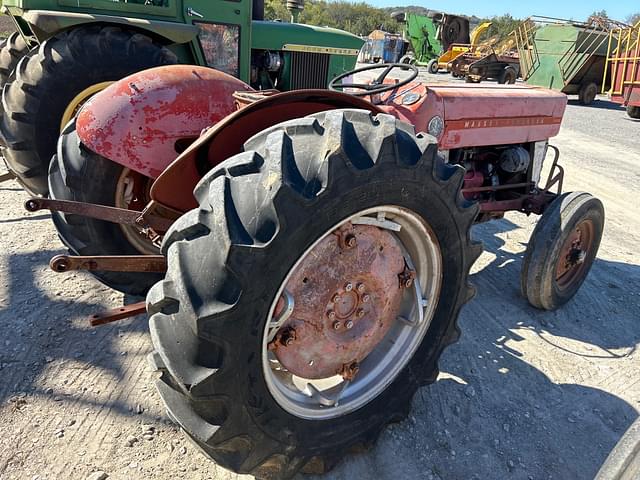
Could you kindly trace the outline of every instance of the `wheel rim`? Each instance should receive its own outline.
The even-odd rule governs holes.
[[[152,182],[148,177],[127,168],[124,168],[117,182],[116,188],[114,205],[118,208],[140,211],[146,206],[150,198],[149,194]],[[142,228],[131,225],[125,225],[121,224],[120,227],[125,237],[133,247],[142,254],[158,254],[159,250],[144,232]]]
[[[113,83],[113,81],[108,81],[95,84],[83,90],[72,99],[67,106],[61,118],[60,129],[61,132],[67,124],[77,113],[82,106],[90,97],[103,90]]]
[[[595,236],[595,229],[592,220],[584,220],[577,224],[562,246],[558,259],[556,267],[556,285],[562,291],[566,290],[582,279],[586,273],[587,269],[586,261],[593,247]]]
[[[298,260],[281,285],[272,303],[263,333],[262,346],[263,371],[269,392],[280,406],[289,413],[301,418],[321,420],[342,416],[359,408],[373,400],[391,384],[413,356],[425,336],[435,311],[442,281],[442,263],[440,247],[430,226],[414,212],[397,206],[380,206],[359,212],[345,219],[323,234]],[[335,278],[318,273],[316,278],[342,285],[336,293],[331,288],[317,292],[314,302],[300,293],[305,289],[299,279],[316,261],[333,271],[349,271],[348,261],[328,262],[320,254],[325,246],[339,244],[341,236],[351,228],[358,240],[353,252],[382,250],[382,243],[366,243],[371,238],[381,239],[388,247],[380,258],[394,258],[394,252],[399,251],[405,270],[400,274],[386,270],[366,276],[366,280],[351,282],[352,276],[335,274]],[[311,357],[317,353],[311,351],[318,345],[330,345],[332,349],[334,336],[345,335],[361,348],[362,343],[371,342],[370,349],[358,362],[345,363],[339,373],[303,376],[287,369],[315,372],[341,361],[332,355]],[[307,331],[317,331],[317,337],[298,337],[295,328],[305,328],[307,322],[295,323],[302,310],[315,308],[307,305],[318,306],[325,313],[318,322],[325,326],[320,332],[316,324]],[[395,286],[401,293],[391,289],[376,288],[378,280],[396,274]],[[398,298],[398,310],[385,310],[377,307],[392,304]],[[368,303],[370,310],[363,314],[358,301]],[[347,249],[350,235],[346,234],[340,248]],[[331,351],[336,355],[350,355],[337,348]],[[336,323],[341,323],[340,332],[332,332]],[[312,273],[309,281],[312,287],[315,281]],[[308,363],[294,362],[302,357]]]

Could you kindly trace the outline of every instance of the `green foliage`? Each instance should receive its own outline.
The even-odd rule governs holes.
[[[480,23],[485,22],[492,22],[491,26],[481,39],[487,39],[494,36],[498,36],[500,40],[504,40],[512,32],[518,27],[522,20],[513,17],[509,14],[499,16],[495,16],[491,18],[482,19]]]
[[[357,35],[366,36],[374,30],[379,29],[394,33],[401,30],[401,26],[387,14],[384,10],[373,7],[363,2],[353,3],[342,0],[328,2],[324,0],[307,0],[298,20],[301,23],[322,26],[327,26],[348,31]],[[265,0],[265,20],[276,20],[289,21],[290,15],[286,9],[283,0]]]
[[[602,9],[604,10],[596,11],[594,11],[589,18],[599,17],[601,18],[608,19],[609,17],[606,10]]]
[[[393,12],[403,11],[427,15],[437,12],[423,7],[417,6],[377,8],[363,2],[354,3],[344,0],[306,0],[304,10],[300,13],[298,21],[306,24],[338,28],[362,36],[367,36],[374,30],[378,29],[393,33],[402,33],[403,26],[390,17]],[[507,14],[489,19],[482,19],[475,17],[469,17],[472,27],[484,21],[492,21],[493,25],[484,38],[496,35],[503,39],[516,28],[520,21]],[[285,6],[285,0],[265,0],[265,19],[274,20],[289,21],[290,15]]]

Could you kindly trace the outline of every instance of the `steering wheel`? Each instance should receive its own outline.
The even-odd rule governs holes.
[[[401,63],[396,63],[392,64],[386,64],[365,66],[339,75],[331,80],[328,86],[329,90],[336,91],[341,91],[345,88],[355,88],[363,91],[353,93],[347,92],[351,95],[359,97],[377,94],[392,90],[405,85],[411,82],[418,76],[419,70],[414,65]],[[343,83],[342,80],[349,76],[366,71],[376,70],[379,69],[385,69],[371,84],[349,83]],[[412,72],[410,76],[394,84],[384,84],[383,82],[392,70],[397,68],[404,71],[408,70]]]

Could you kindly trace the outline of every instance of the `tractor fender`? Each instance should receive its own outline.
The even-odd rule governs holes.
[[[40,10],[28,10],[21,16],[30,26],[37,39],[41,42],[61,31],[77,26],[92,24],[106,24],[127,26],[142,31],[151,32],[157,37],[165,39],[166,43],[187,43],[196,38],[200,30],[196,25],[164,21],[106,15]]]
[[[211,68],[185,65],[169,65],[145,70],[119,80],[87,101],[78,114],[76,121],[77,134],[83,144],[99,155],[149,177],[155,178],[206,128],[215,124],[237,110],[232,94],[237,91],[252,91],[250,86],[232,76]]]
[[[255,135],[279,123],[324,111],[336,109],[355,109],[368,110],[374,114],[383,113],[379,107],[361,98],[344,93],[327,90],[296,90],[270,96],[244,107],[225,118],[208,130],[173,162],[155,181],[151,190],[151,199],[172,209],[185,212],[198,206],[192,193],[197,184],[206,173],[230,157],[243,151],[243,144]]]

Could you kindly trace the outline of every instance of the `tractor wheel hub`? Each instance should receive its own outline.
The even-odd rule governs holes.
[[[293,374],[304,378],[315,379],[325,378],[351,371],[381,342],[398,316],[404,288],[399,281],[399,277],[405,270],[405,263],[400,243],[391,232],[372,226],[347,224],[319,242],[296,268],[286,285],[285,290],[293,297],[295,306],[291,315],[281,328],[275,340],[269,346],[283,367]],[[287,332],[286,341],[282,341],[281,332]]]

